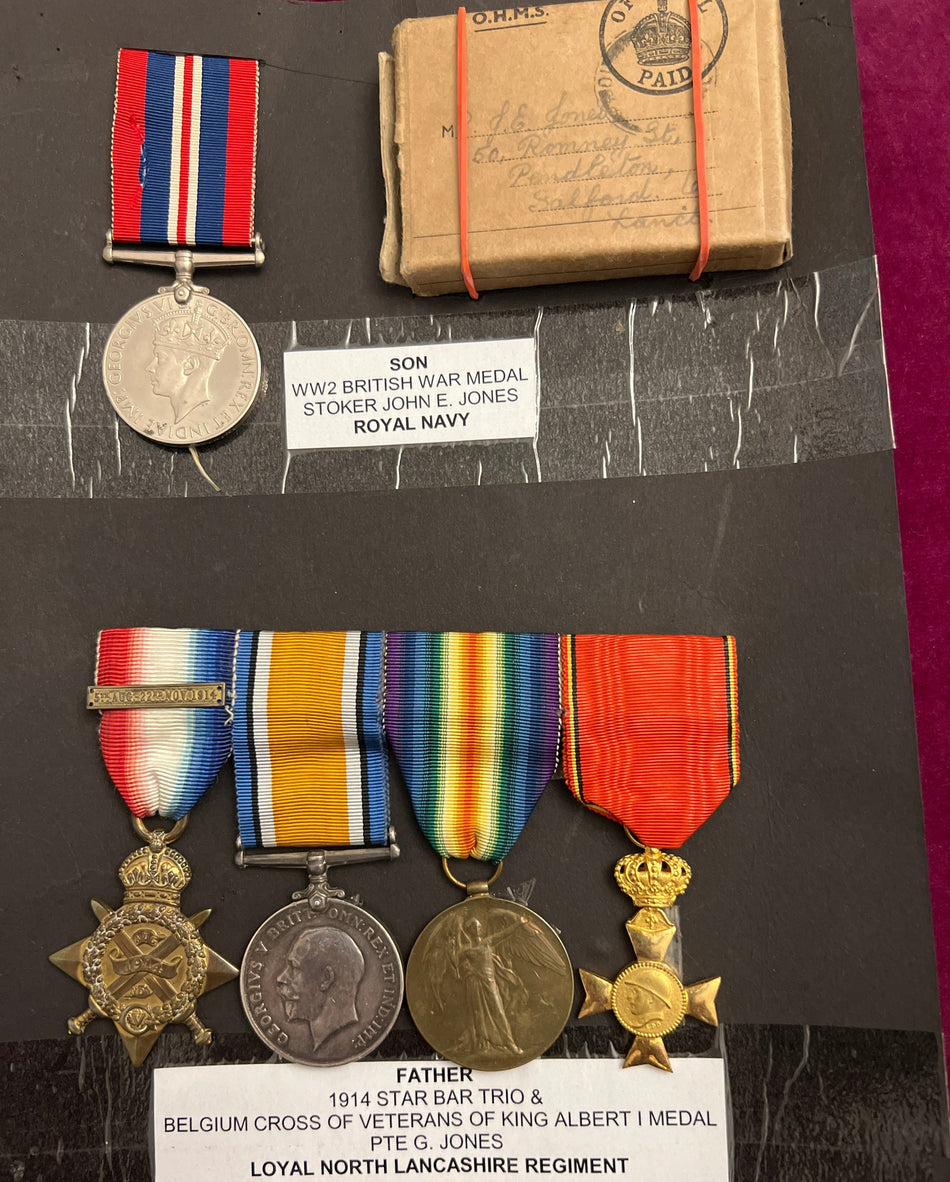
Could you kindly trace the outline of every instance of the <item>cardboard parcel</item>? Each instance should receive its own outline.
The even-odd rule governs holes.
[[[475,284],[482,289],[690,271],[696,261],[700,238],[687,0],[597,0],[472,12],[466,16],[467,55],[469,254]],[[777,267],[791,255],[791,138],[784,50],[778,0],[699,0],[711,248],[707,271]],[[388,213],[380,260],[382,277],[425,296],[465,290],[461,277],[456,125],[457,16],[405,20],[394,30],[392,55],[380,54],[381,138]]]

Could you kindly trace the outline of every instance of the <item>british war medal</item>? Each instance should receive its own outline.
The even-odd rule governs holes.
[[[719,977],[684,986],[667,957],[677,929],[668,911],[689,885],[691,871],[686,862],[659,847],[679,847],[723,801],[739,775],[735,641],[732,637],[575,635],[562,637],[565,778],[576,797],[590,808],[619,822],[641,848],[616,863],[615,880],[639,910],[625,926],[637,959],[612,980],[581,968],[586,997],[579,1017],[610,1010],[634,1038],[623,1066],[644,1064],[672,1071],[663,1039],[689,1016],[717,1026],[716,1000]]]
[[[100,632],[95,685],[88,688],[87,706],[101,710],[100,743],[108,772],[132,813],[135,829],[147,844],[126,857],[118,872],[126,893],[118,909],[93,899],[92,909],[100,925],[92,935],[52,955],[50,960],[89,990],[88,1009],[68,1022],[68,1031],[79,1036],[96,1016],[112,1019],[135,1066],[141,1065],[166,1024],[183,1023],[202,1046],[211,1041],[211,1033],[199,1020],[195,1007],[201,995],[235,977],[238,971],[203,942],[199,929],[211,914],[209,909],[186,917],[178,902],[192,875],[186,859],[170,845],[185,829],[189,812],[213,782],[231,750],[231,711],[226,692],[233,660],[235,634],[226,630],[129,628]],[[159,815],[175,822],[169,830],[146,828],[142,818]]]
[[[407,1002],[417,1028],[436,1051],[469,1068],[492,1071],[519,1066],[545,1051],[564,1029],[573,1001],[573,975],[567,955],[555,931],[526,905],[489,895],[489,888],[555,769],[559,728],[557,636],[524,634],[395,632],[388,634],[386,719],[390,741],[409,790],[418,821],[452,882],[466,890],[468,898],[434,918],[419,935],[407,963]],[[449,871],[448,858],[470,858],[499,864],[493,877],[464,884]]]
[[[247,1018],[260,1038],[283,1058],[308,1065],[331,1066],[360,1059],[377,1049],[396,1020],[403,997],[403,971],[398,949],[387,928],[355,899],[327,881],[330,867],[399,856],[389,821],[388,763],[383,722],[383,634],[378,632],[247,632],[239,633],[236,664],[234,753],[239,829],[238,866],[298,867],[307,870],[310,886],[262,924],[249,943],[241,967],[241,995]]]
[[[141,435],[166,445],[193,449],[233,429],[249,411],[262,385],[262,363],[255,338],[242,317],[192,280],[197,267],[262,266],[264,246],[253,228],[259,70],[257,61],[123,49],[119,51],[112,145],[112,225],[104,252],[105,260],[167,266],[175,270],[175,281],[128,311],[115,326],[106,345],[102,367],[106,392],[118,416]]]

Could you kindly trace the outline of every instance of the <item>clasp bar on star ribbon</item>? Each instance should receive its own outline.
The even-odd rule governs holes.
[[[222,682],[210,683],[189,683],[106,686],[95,685],[87,687],[86,708],[93,710],[164,708],[196,708],[219,707],[226,705],[226,684]]]

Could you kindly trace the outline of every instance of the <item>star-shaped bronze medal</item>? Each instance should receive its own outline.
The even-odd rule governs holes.
[[[609,1011],[636,1037],[625,1059],[623,1067],[648,1064],[669,1072],[673,1070],[662,1038],[677,1028],[688,1015],[714,1026],[718,1025],[715,1001],[721,978],[715,977],[685,987],[664,959],[677,929],[660,908],[670,906],[689,883],[690,867],[681,859],[649,847],[642,852],[619,860],[614,871],[619,885],[641,909],[625,926],[638,959],[611,981],[581,968],[580,972],[586,995],[578,1017]]]
[[[207,909],[189,918],[182,913],[177,900],[192,875],[186,859],[166,845],[166,835],[158,830],[149,835],[150,845],[134,852],[123,862],[118,874],[126,889],[123,903],[116,911],[93,899],[91,906],[101,926],[91,935],[49,956],[52,963],[89,989],[89,1008],[67,1022],[70,1033],[80,1035],[97,1016],[112,1019],[135,1066],[141,1065],[165,1026],[176,1021],[187,1026],[197,1043],[204,1045],[211,1041],[211,1032],[194,1013],[198,997],[237,976],[237,969],[204,944],[198,930],[212,913]]]

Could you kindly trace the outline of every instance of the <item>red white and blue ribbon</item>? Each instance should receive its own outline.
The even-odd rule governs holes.
[[[113,241],[183,246],[250,246],[253,234],[258,84],[258,62],[251,60],[121,49],[119,53],[112,148]]]
[[[103,712],[100,727],[100,743],[107,770],[130,810],[138,817],[158,815],[176,820],[188,813],[214,781],[232,749],[231,706],[195,708],[110,709]],[[233,672],[236,632],[223,630],[140,628],[106,629],[99,634],[95,684],[103,686],[156,685],[223,682],[230,686]]]
[[[312,632],[242,631],[239,636],[235,666],[234,762],[240,838],[244,848],[292,847],[309,848],[385,845],[388,839],[389,815],[388,760],[382,716],[383,633],[358,631]]]

